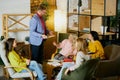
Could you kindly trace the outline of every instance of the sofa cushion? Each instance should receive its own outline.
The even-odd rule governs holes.
[[[114,46],[109,45],[105,47],[104,48],[104,52],[106,61],[107,60],[109,60],[112,53],[112,47]]]
[[[107,46],[103,49],[105,49],[105,53],[106,57],[108,60],[101,60],[99,63],[97,68],[95,72],[95,77],[99,78],[103,78],[107,77],[116,76],[120,75],[120,67],[119,69],[120,65],[120,46],[116,45],[111,45]]]
[[[112,45],[112,53],[110,57],[110,59],[114,59],[119,56],[120,56],[120,46],[118,45]]]
[[[83,63],[83,65],[82,65],[75,70],[69,73],[67,74],[69,75],[64,75],[64,73],[66,69],[66,67],[63,71],[62,80],[89,80],[93,77],[95,69],[99,61],[99,59],[93,59],[89,60]]]
[[[119,54],[120,52],[120,46],[116,45],[109,45],[105,47],[104,50],[105,56],[107,60],[114,59],[118,56],[120,56]]]

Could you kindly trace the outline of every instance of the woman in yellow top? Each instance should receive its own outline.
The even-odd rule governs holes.
[[[99,37],[97,32],[95,31],[91,31],[89,35],[88,33],[88,41],[89,39],[88,45],[88,49],[91,54],[90,53],[91,57],[92,58],[96,58],[105,59],[103,46],[102,45],[100,41],[99,42]]]
[[[6,56],[8,57],[8,61],[9,60],[11,65],[13,66],[17,66],[26,67],[24,68],[15,68],[14,67],[15,71],[20,72],[26,72],[27,71],[26,68],[28,67],[31,71],[35,71],[36,72],[38,77],[37,76],[37,80],[45,80],[46,78],[42,70],[42,66],[35,61],[31,60],[33,61],[31,61],[28,59],[22,57],[18,54],[17,53],[14,49],[17,45],[15,44],[17,44],[15,39],[13,38],[8,38],[6,42],[5,43]]]

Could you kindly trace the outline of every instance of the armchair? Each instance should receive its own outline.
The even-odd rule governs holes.
[[[119,79],[120,73],[120,46],[116,45],[109,45],[104,48],[104,49],[106,60],[101,60],[99,63],[94,75],[98,80],[100,79],[100,80],[104,78],[115,77],[117,76],[117,80],[119,80],[120,78]],[[116,80],[115,78],[114,80]]]
[[[7,73],[8,74],[4,74],[8,77],[7,78],[17,79],[18,78],[30,78],[31,80],[35,80],[36,75],[37,76],[36,72],[33,71],[32,73],[28,68],[27,71],[29,72],[20,73],[16,72],[13,68],[13,67],[17,67],[22,68],[22,66],[11,66],[5,54],[4,45],[4,41],[6,40],[4,40],[0,43],[1,49],[0,47],[1,50],[0,51],[3,51],[1,52],[0,52],[0,56],[5,66],[4,68],[6,69]]]
[[[107,46],[104,48],[106,60],[99,60],[99,61],[96,68],[94,67],[93,66],[93,70],[94,68],[93,73],[94,71],[93,75],[91,75],[93,78],[92,80],[120,80],[120,76],[119,78],[120,74],[120,46],[116,45],[111,45]],[[87,73],[92,69],[90,65],[86,64],[88,65],[85,67],[84,65],[84,68],[87,68],[87,67],[90,68],[85,71],[81,66],[77,69],[80,71],[76,71],[69,73],[70,74],[66,76],[64,75],[63,74],[63,79],[61,80],[75,80],[79,79],[77,80],[82,80],[83,77],[83,80],[89,80],[89,77],[88,79],[84,79],[86,78],[90,76],[90,75],[87,75],[85,78],[85,74],[89,74]],[[89,64],[93,65],[92,64],[91,61]],[[80,78],[77,78],[78,77]]]

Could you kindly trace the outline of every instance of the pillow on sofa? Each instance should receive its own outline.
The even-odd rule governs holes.
[[[120,56],[119,54],[120,52],[120,46],[119,45],[111,44],[113,45],[109,45],[105,47],[104,46],[104,51],[106,60],[110,60],[114,59],[119,56]]]
[[[75,70],[73,71],[68,73],[68,75],[64,75],[64,73],[66,69],[67,68],[64,69],[62,75],[63,73],[62,78],[61,80],[89,80],[93,77],[94,73],[94,72],[99,61],[99,59],[92,59],[90,60],[89,60],[83,63],[83,65],[82,65]]]

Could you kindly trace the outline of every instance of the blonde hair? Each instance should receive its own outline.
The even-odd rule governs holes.
[[[75,46],[75,45],[77,38],[78,38],[76,34],[71,34],[70,32],[69,37],[73,38],[72,39],[72,44],[74,48]]]
[[[86,40],[82,38],[78,38],[76,41],[77,47],[78,52],[79,51],[83,51],[85,55],[86,53],[87,55],[87,44]]]

